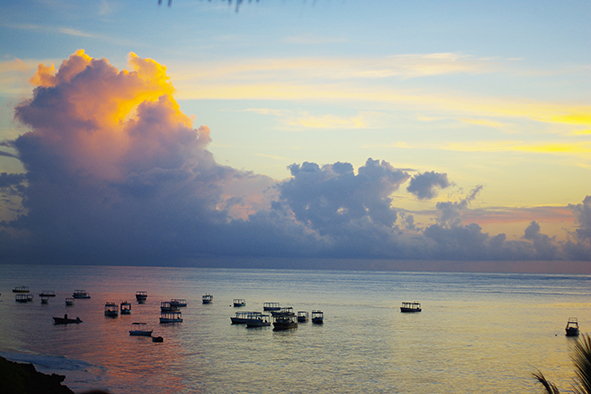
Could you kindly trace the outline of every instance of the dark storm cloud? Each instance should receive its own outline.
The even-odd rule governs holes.
[[[437,196],[437,188],[443,189],[451,185],[445,173],[438,173],[431,171],[432,172],[427,172],[413,176],[407,189],[407,191],[413,194],[420,199],[431,199]]]

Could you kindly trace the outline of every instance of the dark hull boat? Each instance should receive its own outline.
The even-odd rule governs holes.
[[[82,320],[78,317],[75,319],[68,318],[66,314],[64,317],[53,317],[54,321],[54,324],[58,325],[61,324],[77,324],[82,322]]]

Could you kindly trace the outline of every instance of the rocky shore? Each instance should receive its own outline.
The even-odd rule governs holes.
[[[73,394],[75,393],[66,386],[61,384],[64,380],[66,376],[55,374],[49,375],[38,372],[32,364],[25,364],[8,361],[4,358],[0,357],[0,393],[7,394]]]

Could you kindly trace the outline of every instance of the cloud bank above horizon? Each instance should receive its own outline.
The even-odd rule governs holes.
[[[28,131],[0,145],[15,152],[0,152],[2,156],[19,158],[26,172],[22,174],[0,173],[0,190],[5,203],[16,204],[17,218],[0,222],[0,249],[7,259],[26,261],[172,261],[210,255],[350,258],[477,260],[591,260],[591,196],[586,196],[581,203],[568,205],[578,227],[563,242],[544,234],[537,220],[529,222],[520,240],[508,240],[504,233],[488,235],[477,222],[463,223],[483,186],[475,185],[461,200],[433,202],[431,224],[418,224],[413,213],[395,205],[395,194],[402,188],[419,201],[432,201],[445,189],[456,185],[446,174],[428,170],[414,174],[407,168],[396,168],[387,161],[370,158],[357,169],[344,160],[325,165],[312,162],[288,165],[292,177],[282,180],[218,164],[207,146],[213,141],[208,126],[193,127],[193,120],[182,112],[174,96],[175,91],[165,67],[155,61],[129,54],[129,70],[117,70],[107,59],[94,59],[79,49],[57,68],[40,64],[31,81],[35,86],[33,97],[15,107],[15,117]]]

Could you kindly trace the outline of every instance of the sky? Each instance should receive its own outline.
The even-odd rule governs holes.
[[[365,268],[363,261],[462,261],[467,271],[485,261],[531,268],[530,261],[558,261],[567,273],[567,261],[591,262],[591,3],[584,1],[549,2],[264,0],[248,2],[180,0],[166,1],[85,1],[37,0],[23,2],[3,1],[0,22],[0,249],[4,262],[125,263],[171,264],[215,257],[276,258],[280,267],[290,267],[290,258],[343,259],[348,268]],[[591,274],[591,264],[578,262],[577,271]]]

